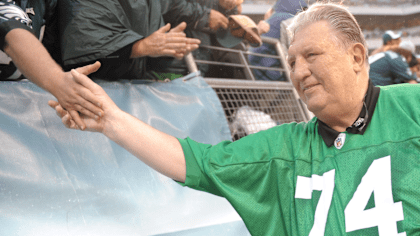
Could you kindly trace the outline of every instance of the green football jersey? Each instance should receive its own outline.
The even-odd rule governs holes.
[[[375,235],[420,235],[420,86],[412,85],[382,86],[372,119],[363,135],[344,132],[336,139],[336,145],[328,147],[318,133],[318,123],[316,117],[307,123],[294,123],[281,125],[243,138],[234,142],[225,141],[213,146],[198,143],[188,138],[180,140],[186,158],[187,170],[186,186],[224,197],[229,201],[242,218],[252,235]]]

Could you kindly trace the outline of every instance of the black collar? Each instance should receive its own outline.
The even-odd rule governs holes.
[[[370,122],[378,100],[380,89],[379,87],[375,87],[369,79],[368,89],[365,97],[364,104],[359,116],[353,124],[345,130],[350,133],[363,135],[367,127]],[[336,131],[320,120],[318,118],[318,132],[321,136],[328,147],[331,147],[334,143],[335,140],[340,133],[340,132]]]

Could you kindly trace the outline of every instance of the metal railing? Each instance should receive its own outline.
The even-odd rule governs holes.
[[[311,114],[300,99],[290,80],[288,68],[285,61],[286,57],[284,50],[279,40],[272,38],[262,37],[263,42],[274,45],[277,55],[269,55],[249,52],[244,45],[241,50],[209,46],[200,46],[213,50],[218,50],[237,54],[241,63],[230,63],[213,61],[195,60],[190,53],[185,59],[190,72],[198,72],[197,64],[199,63],[220,66],[225,66],[241,68],[244,70],[245,78],[241,79],[204,78],[207,83],[214,89],[222,105],[231,130],[233,140],[236,140],[244,136],[284,123],[307,121],[312,118]],[[253,74],[252,69],[279,71],[285,75],[286,81],[267,81],[257,80]],[[250,65],[247,59],[248,55],[279,59],[281,67],[275,68],[260,66]]]

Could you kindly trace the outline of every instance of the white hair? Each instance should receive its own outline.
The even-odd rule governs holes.
[[[354,17],[345,6],[334,3],[328,2],[317,2],[312,5],[305,11],[298,13],[294,18],[292,23],[288,28],[291,42],[293,42],[296,33],[301,29],[315,22],[322,21],[327,21],[331,27],[336,33],[333,38],[333,39],[338,46],[341,46],[346,49],[355,43],[359,43],[363,45],[365,49],[366,59],[367,65],[369,65],[367,61],[368,53],[368,49],[366,41],[358,23]]]

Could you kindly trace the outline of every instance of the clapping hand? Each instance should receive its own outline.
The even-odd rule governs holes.
[[[132,58],[145,56],[156,57],[169,56],[174,57],[178,59],[182,59],[186,54],[193,50],[197,49],[201,41],[197,39],[187,38],[185,33],[183,32],[186,27],[186,23],[184,22],[172,29],[170,24],[167,24],[149,36],[139,41],[133,45],[132,53],[131,56]]]

